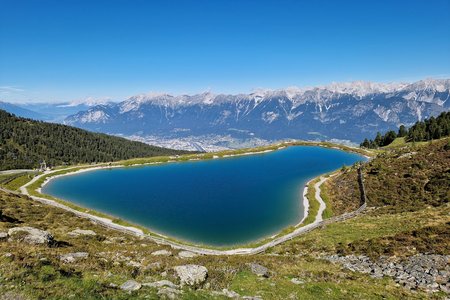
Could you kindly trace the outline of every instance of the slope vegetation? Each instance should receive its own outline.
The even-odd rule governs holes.
[[[51,165],[104,162],[141,157],[146,157],[179,154],[186,153],[184,152],[147,145],[139,142],[130,141],[123,138],[115,137],[104,134],[94,133],[68,126],[43,122],[17,117],[0,109],[0,170],[22,168],[33,168],[39,166],[40,161],[44,160]]]

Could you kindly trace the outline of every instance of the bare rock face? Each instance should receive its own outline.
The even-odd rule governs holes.
[[[180,266],[174,267],[174,269],[178,276],[180,280],[180,283],[183,285],[195,286],[200,285],[205,282],[207,277],[208,271],[206,267],[198,265],[184,265]]]
[[[139,290],[142,286],[142,285],[134,280],[128,280],[120,286],[120,290],[121,289],[125,291],[134,291]]]
[[[68,233],[68,235],[73,237],[82,236],[96,236],[96,233],[93,231],[91,230],[87,230],[77,229]]]
[[[54,242],[54,238],[49,232],[41,230],[36,228],[30,227],[16,227],[9,229],[8,234],[10,236],[10,240],[14,240],[24,242],[30,244],[37,244],[50,245]]]

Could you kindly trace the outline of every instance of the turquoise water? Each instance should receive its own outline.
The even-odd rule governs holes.
[[[268,153],[213,160],[173,163],[154,166],[147,166],[98,170],[56,178],[43,187],[43,192],[88,208],[103,212],[146,227],[156,232],[183,240],[203,244],[218,246],[228,246],[250,242],[275,234],[287,226],[296,224],[303,217],[302,194],[305,183],[310,179],[319,175],[365,159],[358,155],[337,150],[310,146],[295,146]]]

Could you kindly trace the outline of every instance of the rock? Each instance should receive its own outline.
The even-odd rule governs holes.
[[[69,236],[77,237],[78,236],[96,236],[97,234],[93,231],[91,230],[87,230],[77,229],[68,233]]]
[[[151,255],[158,256],[170,256],[173,254],[169,251],[165,250],[157,250],[159,251],[152,252]]]
[[[36,228],[30,227],[16,227],[9,229],[8,234],[10,236],[10,240],[15,240],[31,244],[40,244],[51,245],[54,241],[53,236],[49,232],[41,230]]]
[[[182,251],[178,253],[178,256],[181,258],[193,258],[198,256],[197,254],[189,251]]]
[[[158,296],[163,299],[177,299],[180,297],[178,296],[182,294],[182,291],[172,288],[168,287],[164,287],[160,289],[159,289],[157,293]]]
[[[223,289],[222,291],[222,295],[226,296],[224,297],[233,298],[240,298],[240,296],[237,292],[228,290],[229,289]]]
[[[143,283],[142,285],[144,286],[156,288],[165,287],[175,288],[174,289],[178,288],[178,286],[170,281],[168,280],[160,280],[162,281],[158,281],[150,283]]]
[[[142,286],[142,285],[134,280],[128,280],[120,286],[120,290],[121,289],[125,291],[134,291],[139,290]]]
[[[85,259],[90,255],[86,252],[74,252],[76,253],[71,253],[65,254],[60,256],[60,260],[65,263],[72,263],[80,259]]]
[[[0,242],[2,240],[6,240],[8,237],[8,233],[4,232],[0,232]]]
[[[292,278],[291,281],[292,283],[297,284],[302,284],[305,282],[297,278]]]
[[[188,285],[192,286],[199,285],[205,282],[206,278],[207,278],[208,270],[204,266],[196,265],[184,265],[180,266],[174,267],[174,269],[178,276],[182,285]]]
[[[265,277],[269,277],[269,272],[267,268],[259,264],[255,263],[250,263],[252,264],[249,264],[251,271],[258,276]]]

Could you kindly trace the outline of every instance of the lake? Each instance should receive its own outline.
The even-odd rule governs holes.
[[[288,226],[297,224],[304,215],[302,196],[304,185],[310,179],[319,175],[366,159],[359,155],[339,150],[313,146],[293,146],[267,153],[201,161],[194,161],[135,167],[102,169],[55,178],[42,188],[42,192],[93,210],[99,211],[145,227],[155,232],[181,240],[200,244],[216,246],[229,246],[247,243],[275,234]]]

